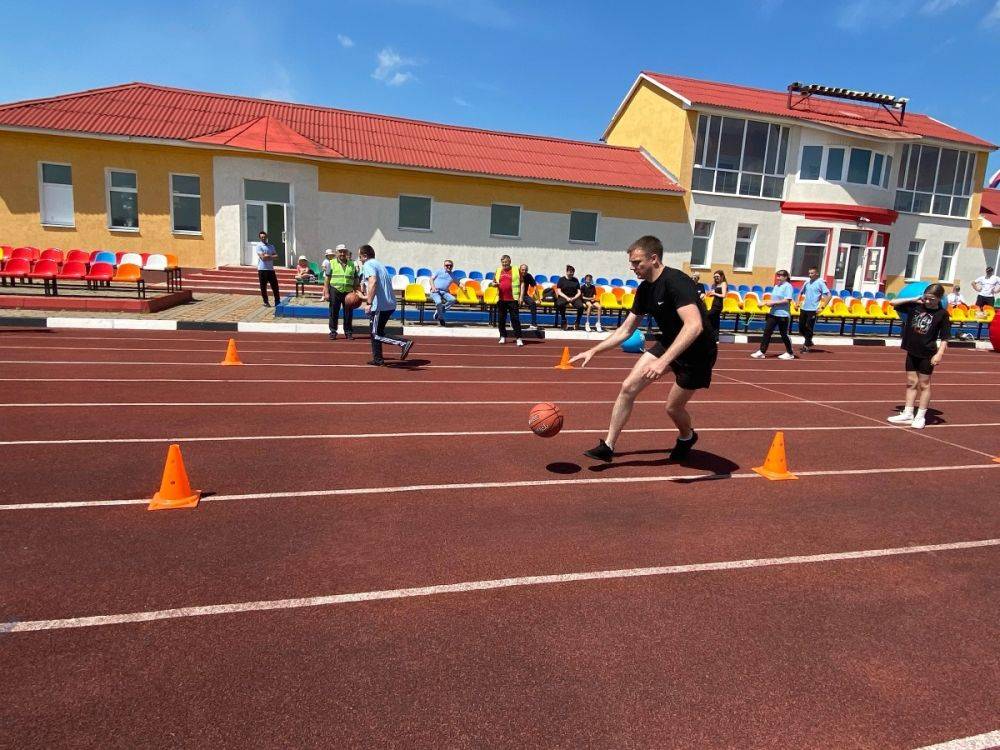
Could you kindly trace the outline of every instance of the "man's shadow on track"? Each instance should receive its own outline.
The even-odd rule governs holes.
[[[711,472],[701,477],[677,479],[677,482],[682,484],[730,478],[731,473],[739,469],[739,465],[724,457],[704,451],[693,449],[685,459],[675,461],[667,457],[651,460],[617,460],[622,457],[661,454],[665,452],[669,454],[669,450],[647,450],[616,453],[616,462],[595,465],[588,467],[589,471],[598,473],[610,470],[631,467],[643,467],[676,466],[697,470]],[[582,467],[576,463],[566,462],[557,462],[547,465],[546,470],[558,474],[571,474],[580,472]]]
[[[396,369],[417,371],[423,369],[426,365],[430,364],[430,360],[424,359],[409,359],[402,361],[387,361],[384,366],[390,369]]]

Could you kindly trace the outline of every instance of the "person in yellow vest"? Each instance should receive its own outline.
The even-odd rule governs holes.
[[[501,265],[496,271],[491,285],[497,286],[499,293],[497,308],[499,335],[499,344],[505,344],[507,332],[506,323],[506,316],[510,316],[516,339],[516,346],[523,346],[522,332],[519,317],[518,301],[520,297],[522,278],[519,270],[514,268],[509,255],[503,255],[500,260]]]
[[[345,337],[349,340],[353,340],[353,309],[344,304],[344,300],[348,293],[358,290],[359,278],[356,265],[348,256],[346,244],[339,244],[335,250],[326,250],[327,259],[324,263],[324,297],[329,300],[329,340],[337,340],[338,320],[341,308],[343,306],[344,330]],[[337,257],[330,257],[335,253]]]

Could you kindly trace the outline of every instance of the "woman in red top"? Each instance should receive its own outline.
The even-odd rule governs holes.
[[[519,270],[513,269],[510,255],[503,255],[500,260],[502,266],[497,270],[493,283],[498,287],[499,295],[497,310],[499,333],[499,343],[504,344],[506,340],[506,316],[510,316],[516,339],[517,346],[524,346],[519,316],[518,300],[520,295],[521,277]]]

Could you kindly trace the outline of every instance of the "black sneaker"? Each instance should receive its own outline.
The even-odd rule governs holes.
[[[333,341],[337,340],[338,336],[336,333],[330,333],[328,336],[329,340]]]
[[[413,346],[415,342],[411,340],[405,343],[401,349],[400,358],[401,361],[406,359],[409,352]]]
[[[373,366],[384,366],[384,360],[380,359],[374,359],[369,361],[368,360],[367,364]]]
[[[810,348],[808,345],[804,345],[800,347],[800,353],[806,353],[810,352]]]
[[[601,439],[596,447],[584,452],[585,456],[602,462],[609,463],[613,460],[614,454],[613,449],[609,447],[603,439]]]
[[[686,440],[677,439],[673,448],[670,453],[670,460],[681,460],[687,457],[689,453],[698,440],[698,434],[692,430],[692,435],[690,439]]]
[[[443,318],[439,318],[438,321],[440,326],[442,327],[446,327],[446,322]]]
[[[263,304],[264,307],[271,307],[270,303],[266,301],[264,301]]]
[[[353,340],[354,338],[353,334],[351,333],[348,333],[344,335],[347,340]]]

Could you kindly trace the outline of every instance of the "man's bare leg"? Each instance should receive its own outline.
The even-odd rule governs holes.
[[[604,442],[613,449],[620,434],[631,414],[635,399],[645,388],[654,381],[642,377],[643,370],[658,358],[646,351],[638,360],[630,373],[623,382],[612,412],[609,428]]]
[[[686,405],[694,395],[696,391],[683,388],[674,384],[669,392],[666,405],[666,410],[668,415],[678,429],[679,437],[683,440],[689,439],[693,431],[690,413],[686,410]]]

